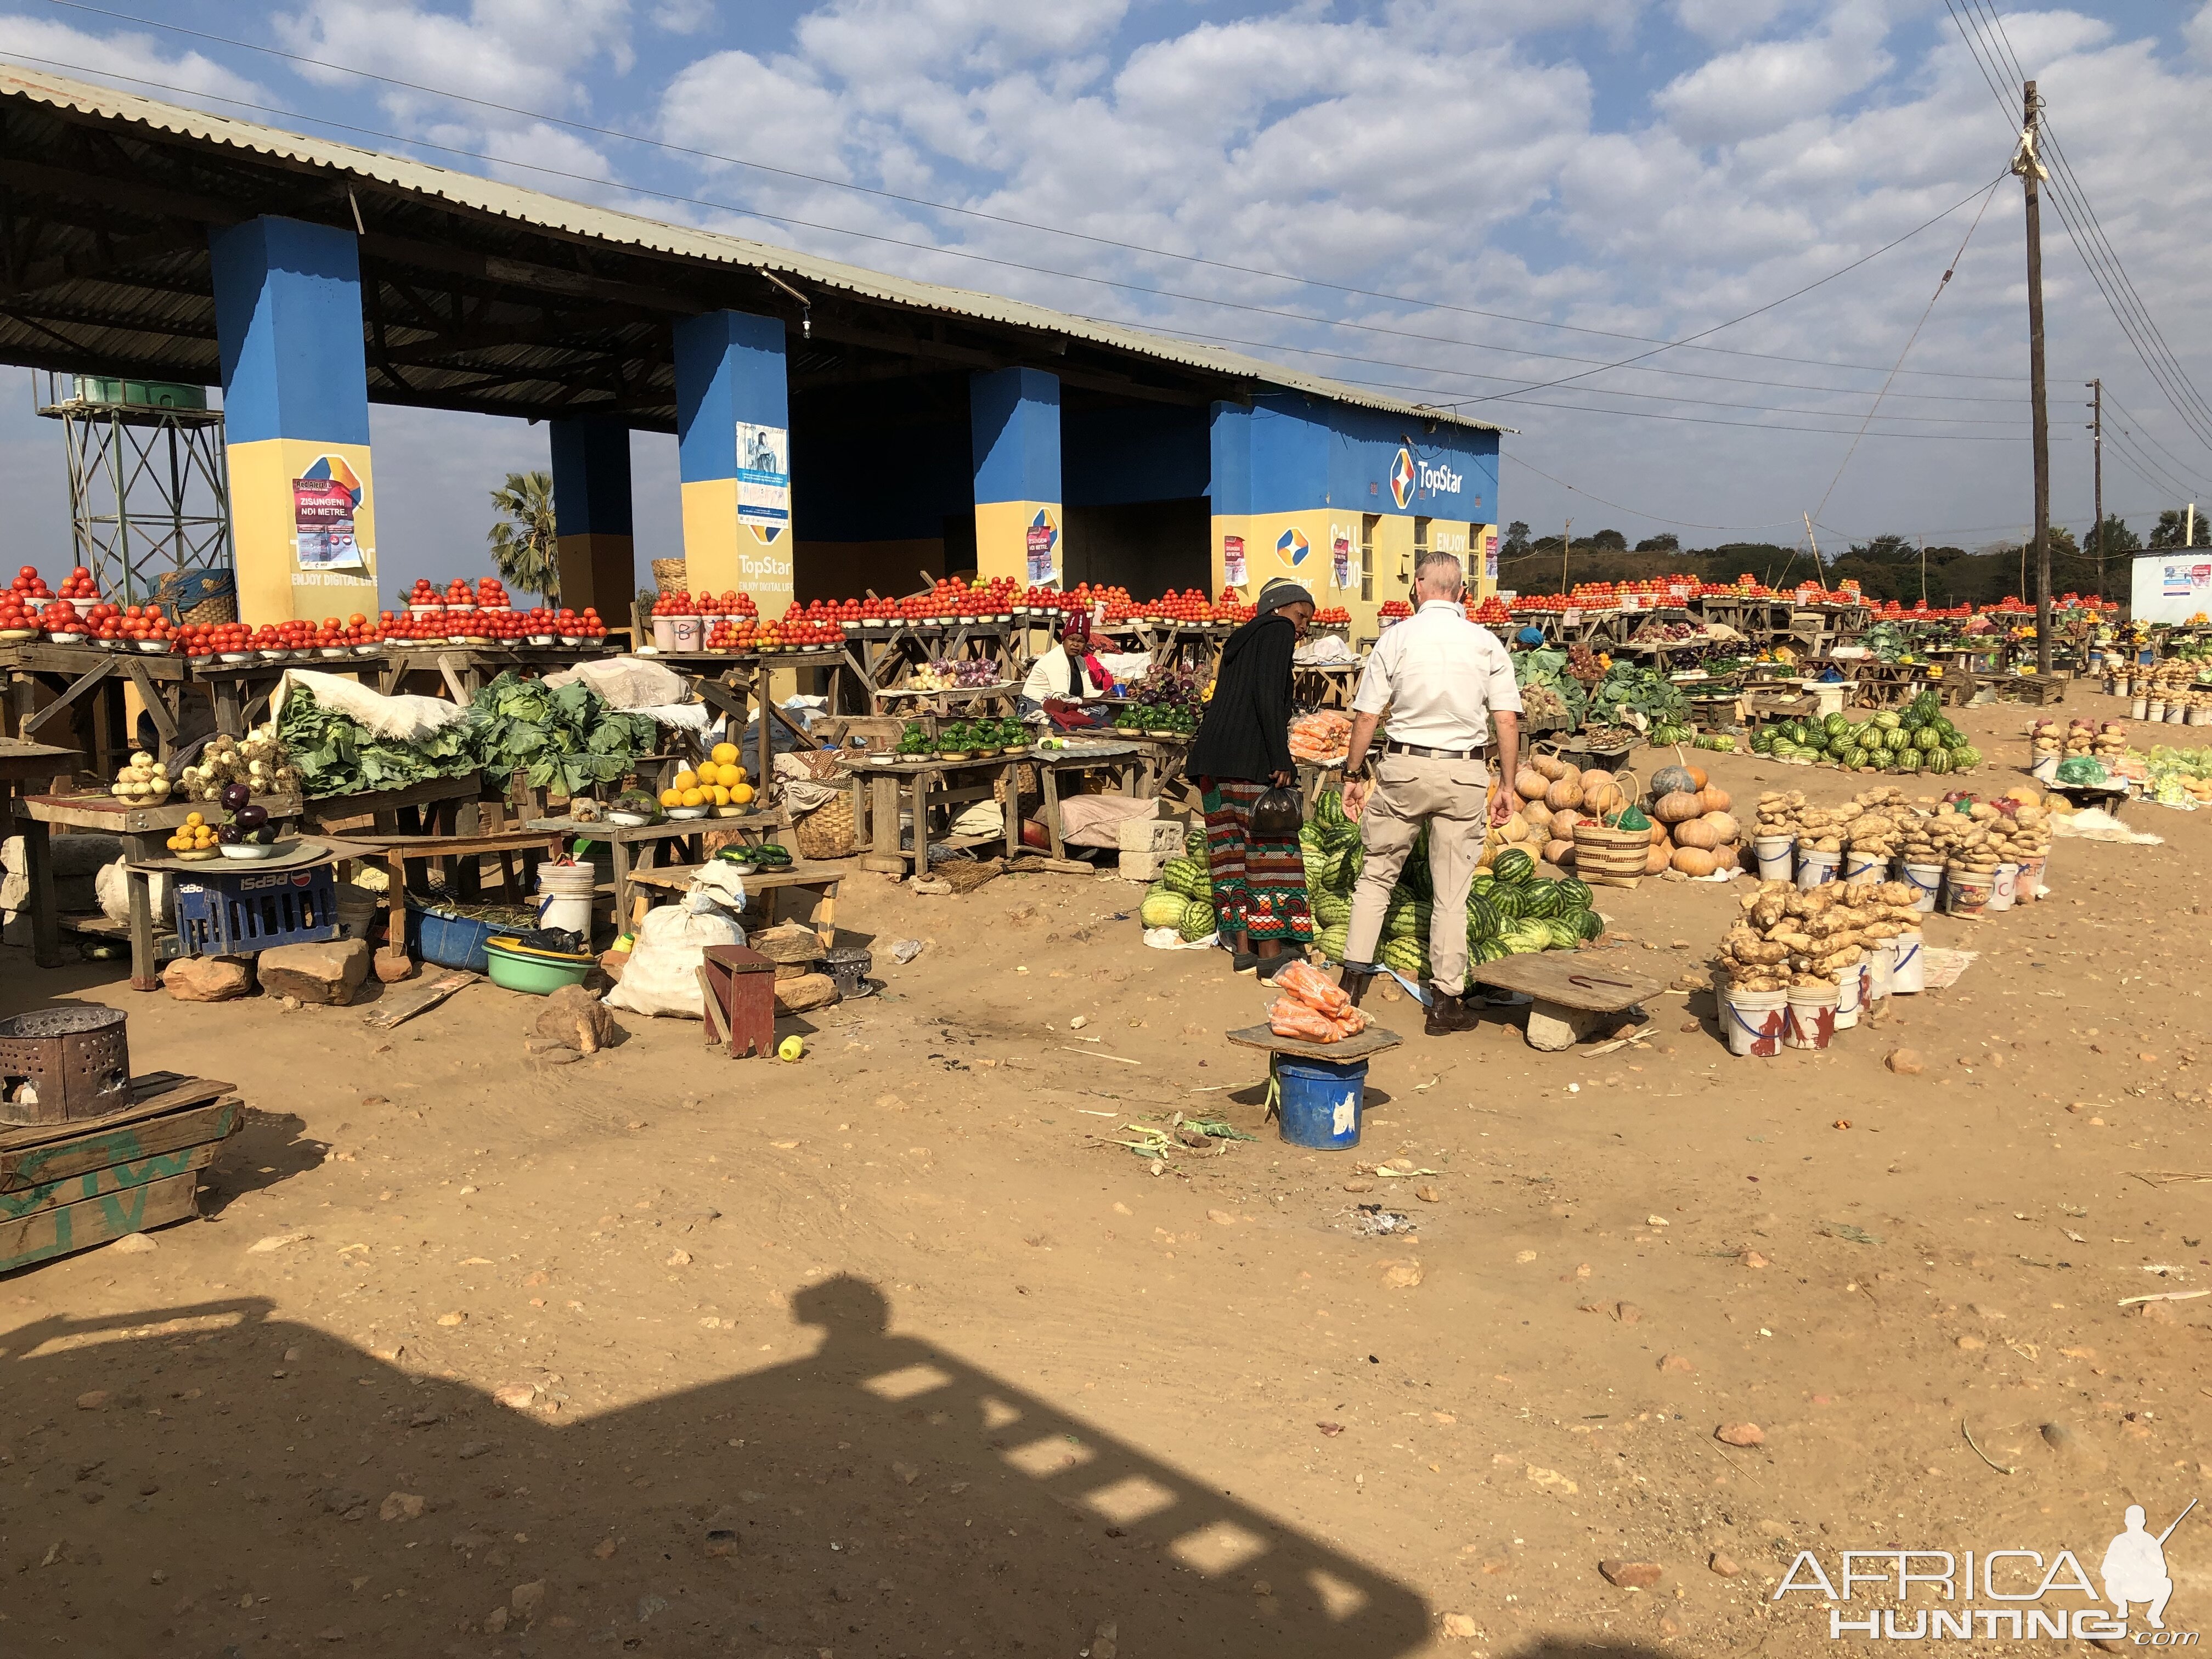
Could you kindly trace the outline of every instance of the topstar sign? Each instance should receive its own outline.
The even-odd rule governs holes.
[[[1461,492],[1462,475],[1446,465],[1423,461],[1418,464],[1419,483],[1422,488],[1438,493],[1456,495]]]

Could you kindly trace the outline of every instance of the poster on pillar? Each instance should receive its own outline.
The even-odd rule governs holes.
[[[368,446],[275,439],[228,445],[227,453],[240,615],[271,620],[375,610],[374,491]]]
[[[1247,585],[1248,577],[1244,538],[1240,535],[1227,535],[1223,538],[1223,580],[1224,586],[1240,588]]]
[[[1056,553],[1060,532],[1049,508],[1040,507],[1025,530],[1025,554],[1027,579],[1031,585],[1050,585],[1056,581]]]
[[[1351,544],[1348,536],[1340,532],[1333,538],[1332,585],[1339,591],[1347,590],[1353,585],[1351,572]]]
[[[791,527],[791,503],[788,430],[785,428],[740,422],[736,428],[738,523],[763,544],[774,545]]]

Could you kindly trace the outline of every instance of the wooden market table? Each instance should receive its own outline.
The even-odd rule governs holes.
[[[1303,665],[1293,663],[1293,702],[1311,708],[1345,710],[1349,708],[1365,665],[1362,662]]]
[[[40,967],[59,967],[59,923],[50,874],[42,878],[37,872],[51,870],[49,834],[52,827],[85,830],[118,836],[125,855],[130,920],[125,927],[131,951],[131,989],[149,992],[158,989],[156,926],[151,906],[150,869],[164,857],[166,839],[194,811],[207,811],[208,806],[173,799],[159,805],[131,805],[111,795],[47,794],[24,796],[17,804],[17,820],[22,830],[33,884],[34,958]],[[255,797],[274,822],[300,817],[302,805],[297,795]],[[104,918],[90,930],[103,933],[116,931]]]
[[[1062,775],[1111,768],[1118,775],[1124,795],[1143,799],[1142,782],[1147,763],[1146,753],[1135,744],[1117,741],[1085,743],[1072,739],[1067,748],[1057,750],[1032,749],[1021,757],[1036,768],[1042,799],[1042,818],[1047,832],[1051,858],[1065,860],[1060,784]],[[1013,791],[1010,787],[1008,805],[1010,815],[1018,811]]]
[[[1469,966],[1470,983],[1530,997],[1526,1036],[1529,1046],[1550,1053],[1566,1049],[1628,1011],[1658,996],[1668,988],[1668,980],[1626,966],[1626,951],[1575,951],[1522,953]]]
[[[386,834],[373,830],[348,832],[343,838],[349,862],[382,863],[386,873],[387,936],[383,955],[396,961],[406,961],[408,866],[450,860],[463,860],[463,870],[472,870],[476,858],[496,855],[506,866],[509,859],[520,855],[522,865],[519,881],[507,865],[507,902],[521,904],[531,886],[532,858],[560,858],[565,850],[562,838],[526,827],[476,834]],[[460,885],[457,871],[448,890],[457,890]],[[427,880],[417,890],[427,891]]]
[[[562,840],[582,839],[606,843],[612,849],[612,913],[619,927],[630,914],[631,889],[635,873],[659,868],[662,842],[689,842],[692,845],[671,849],[694,868],[707,857],[702,838],[708,832],[736,832],[751,846],[789,826],[786,816],[779,812],[757,812],[726,817],[666,820],[645,825],[624,826],[605,822],[585,822],[565,817],[531,819],[523,827]]]
[[[867,798],[872,846],[861,860],[864,868],[902,877],[911,870],[926,876],[928,869],[928,810],[933,805],[947,806],[996,799],[1003,793],[1003,835],[946,837],[942,844],[962,848],[991,844],[1003,839],[1009,860],[1019,851],[1020,817],[1014,787],[1014,769],[1032,757],[1026,750],[990,757],[962,761],[885,759],[876,756],[861,763],[869,787]],[[911,846],[900,847],[901,801],[904,799],[911,822]]]
[[[824,949],[834,944],[836,902],[839,882],[863,862],[857,860],[821,861],[799,860],[784,870],[762,871],[739,878],[745,885],[749,901],[755,893],[763,895],[762,907],[769,926],[777,925],[780,894],[796,892],[811,894],[813,901],[804,921],[814,928]],[[640,907],[624,924],[633,930],[656,897],[680,898],[702,865],[659,867],[633,872],[630,884]]]

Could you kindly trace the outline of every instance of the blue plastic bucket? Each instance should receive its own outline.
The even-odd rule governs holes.
[[[1311,1150],[1346,1150],[1358,1145],[1368,1062],[1363,1060],[1342,1063],[1308,1060],[1277,1055],[1274,1066],[1281,1140]]]

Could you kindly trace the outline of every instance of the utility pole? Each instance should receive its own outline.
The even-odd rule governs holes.
[[[1568,560],[1571,544],[1571,518],[1564,520],[1562,553],[1562,574],[1560,592],[1563,597],[1568,593]]]
[[[2089,428],[2093,434],[2093,465],[2094,519],[2094,533],[2096,538],[2098,596],[2100,600],[2105,597],[2106,574],[2106,550],[2104,537],[2105,527],[2101,485],[2101,379],[2095,379],[2087,383],[2093,392],[2093,421]]]
[[[1920,599],[1922,605],[1925,606],[1927,599],[1926,545],[1924,533],[1919,537],[1920,568]]]
[[[2037,577],[2038,672],[2047,676],[2052,670],[2051,613],[2049,541],[2050,486],[2039,183],[2045,173],[2037,156],[2039,105],[2034,80],[2023,82],[2023,128],[2012,168],[2024,182],[2033,462],[2033,544]]]

